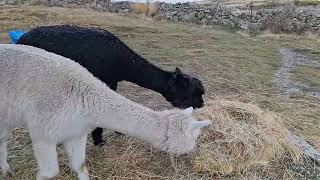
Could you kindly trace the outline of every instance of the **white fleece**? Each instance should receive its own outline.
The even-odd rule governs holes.
[[[33,150],[39,166],[38,179],[52,178],[58,174],[59,170],[56,151],[56,146],[59,142],[64,144],[73,170],[77,172],[79,179],[89,179],[88,173],[85,166],[85,147],[87,134],[96,127],[103,127],[135,137],[145,141],[159,149],[172,153],[180,154],[189,152],[194,149],[201,128],[210,123],[195,121],[192,117],[192,109],[182,110],[169,110],[158,112],[131,101],[108,88],[105,84],[96,78],[83,67],[74,61],[38,48],[24,45],[2,44],[0,48],[0,161],[4,177],[10,175],[10,169],[7,162],[6,139],[14,127],[23,127],[29,130],[33,145]]]

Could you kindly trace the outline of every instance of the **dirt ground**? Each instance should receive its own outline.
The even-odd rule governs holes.
[[[320,74],[319,67],[308,64],[299,65],[295,68],[290,68],[286,75],[289,80],[306,84],[310,87],[293,94],[283,95],[277,85],[275,75],[283,63],[280,48],[289,48],[313,60],[312,62],[320,63],[320,38],[314,35],[297,36],[291,35],[274,35],[265,33],[256,37],[250,37],[243,33],[218,27],[206,27],[195,25],[165,23],[167,22],[156,22],[147,18],[132,16],[120,16],[115,14],[103,13],[82,9],[71,9],[40,7],[0,7],[0,43],[10,43],[7,32],[14,29],[22,29],[27,30],[40,25],[57,24],[73,24],[85,26],[95,26],[104,28],[116,34],[134,50],[155,64],[165,69],[172,70],[177,66],[184,71],[197,77],[203,81],[206,91],[205,99],[214,96],[222,96],[228,99],[236,98],[246,102],[255,102],[262,108],[280,113],[289,129],[308,141],[320,150],[320,101],[317,97],[312,96],[312,92],[320,92],[320,85],[319,80]],[[117,171],[118,166],[128,166],[128,163],[132,163],[132,168],[140,165],[144,162],[128,162],[124,165],[115,163],[126,155],[117,153],[113,148],[118,148],[120,153],[128,147],[120,144],[124,142],[137,147],[136,141],[122,136],[119,141],[113,134],[108,139],[106,149],[98,150],[89,145],[89,156],[105,153],[111,162],[109,166],[96,171],[94,167],[99,166],[99,156],[92,158],[95,162],[89,162],[90,172],[96,175],[96,179],[105,179],[98,176],[102,173],[109,179],[129,179],[130,175]],[[23,162],[33,162],[29,141],[20,142],[26,134],[23,130],[10,140],[11,163],[18,163],[14,170],[27,169],[16,174],[21,179],[29,179],[34,176],[35,166],[26,167]],[[155,109],[164,109],[172,107],[161,95],[127,82],[121,82],[118,92],[135,101]],[[165,167],[157,167],[156,159],[149,159],[154,166],[149,170],[152,174],[131,171],[143,179],[206,179],[207,176],[200,177],[190,174],[189,168],[175,175],[169,163],[164,163]],[[318,178],[316,167],[310,167],[308,163],[304,168],[298,168],[291,170],[296,178]],[[290,170],[281,170],[280,175],[276,169],[274,177],[284,177],[284,171]],[[21,149],[25,149],[23,156],[12,152],[21,152]],[[18,156],[23,159],[18,162],[13,159]],[[309,169],[314,173],[309,173],[304,170]],[[161,153],[160,157],[167,157]],[[143,144],[139,146],[147,146]]]

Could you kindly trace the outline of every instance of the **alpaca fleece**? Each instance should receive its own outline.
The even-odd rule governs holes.
[[[110,32],[97,28],[91,28],[66,25],[57,25],[55,26],[44,26],[35,28],[25,34],[19,39],[18,44],[22,44],[29,45],[40,48],[71,59],[79,63],[86,68],[95,76],[107,84],[111,89],[116,90],[118,82],[123,80],[131,82],[143,87],[153,90],[163,95],[173,106],[181,108],[193,107],[198,108],[203,106],[203,101],[202,96],[204,93],[204,89],[200,80],[181,72],[179,68],[172,72],[163,70],[149,62],[131,49],[117,37]],[[103,142],[101,133],[104,131],[98,127],[93,133],[94,144],[98,145]]]
[[[133,102],[113,91],[76,62],[58,55],[34,47],[22,45],[0,45],[0,162],[4,178],[8,178],[11,173],[7,160],[6,140],[12,130],[16,127],[23,127],[29,130],[32,141],[33,151],[38,163],[39,169],[37,180],[51,178],[57,175],[59,171],[56,149],[57,143],[64,143],[71,167],[78,175],[78,179],[83,180],[90,179],[85,165],[85,150],[87,133],[96,127],[108,128],[144,140],[159,149],[171,153],[180,154],[189,152],[194,149],[201,127],[209,125],[209,121],[195,121],[192,116],[192,107],[185,110],[168,110],[158,112]]]

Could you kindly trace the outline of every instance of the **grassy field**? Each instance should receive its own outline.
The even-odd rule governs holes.
[[[273,79],[274,75],[281,63],[281,58],[277,50],[281,47],[293,48],[311,59],[320,63],[320,38],[313,35],[300,36],[263,34],[257,37],[250,37],[245,34],[217,27],[205,27],[194,25],[165,23],[131,16],[122,16],[82,9],[72,9],[37,7],[0,7],[0,43],[9,43],[10,39],[6,36],[9,30],[20,28],[27,30],[40,25],[57,24],[73,24],[85,26],[93,26],[105,28],[117,35],[131,47],[152,62],[166,69],[173,70],[176,66],[202,80],[206,90],[206,98],[213,96],[222,96],[227,99],[239,99],[243,101],[257,103],[260,107],[277,112],[284,118],[286,126],[293,132],[304,138],[320,150],[320,100],[303,94],[297,94],[287,97],[280,94]],[[207,179],[211,176],[193,174],[185,158],[179,158],[178,163],[180,172],[175,172],[171,166],[168,155],[156,151],[147,145],[129,137],[118,137],[113,134],[108,133],[106,147],[100,149],[92,146],[91,141],[88,145],[88,164],[91,174],[97,179],[130,179],[134,177],[141,179]],[[36,167],[30,146],[30,142],[25,131],[19,129],[9,141],[10,155],[9,159],[17,179],[34,179]],[[319,167],[307,161],[301,164],[292,164],[288,162],[286,167],[275,166],[271,172],[256,171],[246,174],[228,177],[214,177],[228,179],[258,179],[262,178],[273,179],[318,179]],[[171,107],[160,95],[127,82],[122,82],[118,91],[131,99],[155,109],[163,109]],[[291,74],[292,79],[310,84],[312,91],[320,91],[319,79],[320,75],[319,68],[305,65],[296,68]],[[66,160],[60,152],[61,171],[62,171],[60,179],[75,179],[73,175],[65,164]],[[132,157],[128,150],[135,150],[139,147],[144,147],[145,151],[139,152],[137,157]],[[139,156],[143,157],[147,154],[149,158],[139,161]]]

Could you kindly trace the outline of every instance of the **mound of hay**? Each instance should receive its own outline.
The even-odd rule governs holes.
[[[301,154],[300,149],[290,141],[287,136],[288,130],[283,125],[280,117],[268,111],[264,111],[254,104],[217,99],[208,101],[205,107],[197,110],[197,116],[202,119],[210,119],[212,123],[208,130],[204,131],[199,140],[199,148],[195,158],[193,167],[194,171],[201,174],[205,173],[225,175],[240,173],[259,166],[267,167],[270,162],[279,160],[285,156],[293,161],[298,160]]]

